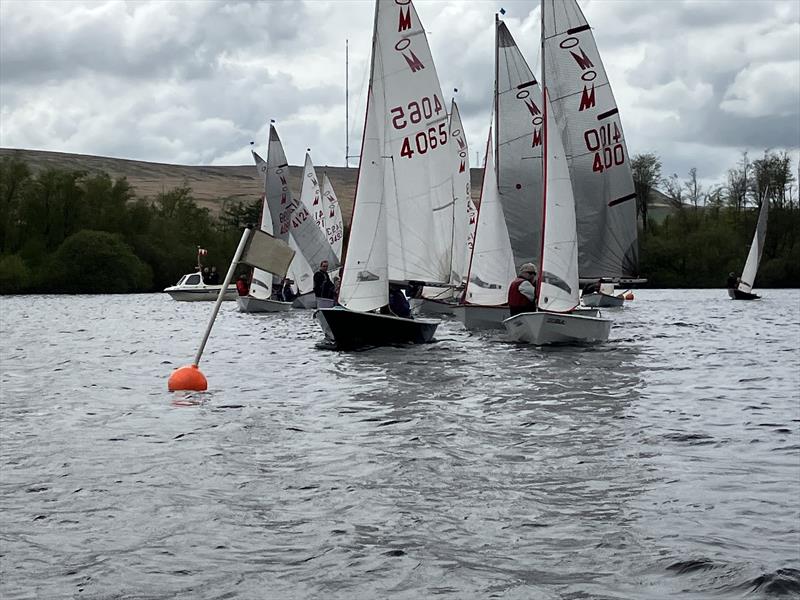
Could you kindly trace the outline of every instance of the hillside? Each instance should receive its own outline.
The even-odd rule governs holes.
[[[226,200],[251,201],[262,194],[262,185],[258,179],[254,165],[222,166],[195,166],[177,165],[86,155],[44,151],[0,148],[0,158],[15,155],[23,160],[36,172],[50,168],[69,170],[85,170],[91,172],[104,172],[113,178],[126,177],[138,195],[152,197],[161,192],[186,184],[193,189],[193,196],[199,206],[210,209],[212,213],[218,214]],[[358,169],[316,165],[317,174],[321,176],[323,171],[327,172],[343,211],[345,222],[349,223],[351,217]],[[295,195],[299,196],[302,166],[290,166],[290,187]],[[479,200],[482,170],[474,167],[471,171],[472,197],[475,201]]]

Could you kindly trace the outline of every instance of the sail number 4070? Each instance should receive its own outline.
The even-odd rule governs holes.
[[[621,134],[616,123],[609,123],[597,129],[589,129],[584,132],[584,138],[587,149],[594,154],[592,170],[601,173],[606,169],[625,163],[624,148],[620,142],[621,138]]]

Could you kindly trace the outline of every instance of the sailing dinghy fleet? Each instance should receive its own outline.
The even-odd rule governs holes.
[[[418,314],[454,315],[469,329],[505,329],[507,340],[538,345],[606,342],[612,324],[597,308],[622,305],[622,295],[614,292],[614,282],[637,281],[638,249],[634,184],[619,112],[591,30],[576,0],[541,0],[541,74],[534,74],[502,19],[495,18],[494,96],[478,208],[471,201],[469,153],[460,114],[454,99],[448,112],[426,34],[412,0],[376,0],[370,70],[361,153],[346,262],[341,254],[344,235],[341,211],[326,173],[321,182],[307,153],[299,199],[293,198],[288,186],[288,163],[275,127],[270,126],[267,160],[253,154],[264,188],[261,229],[288,243],[296,252],[288,273],[299,294],[291,303],[271,296],[279,278],[254,270],[248,295],[238,299],[243,312],[273,312],[314,306],[313,270],[325,259],[333,270],[343,263],[336,306],[318,308],[314,314],[328,340],[339,348],[432,341],[440,321],[408,314],[408,295]],[[535,310],[509,316],[508,289],[522,263],[538,266]],[[730,297],[750,296],[767,223],[765,201],[742,281]],[[593,292],[581,295],[581,285],[595,284]]]

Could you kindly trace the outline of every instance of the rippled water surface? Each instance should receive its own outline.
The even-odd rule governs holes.
[[[518,599],[799,597],[800,588],[800,290],[766,290],[762,302],[731,302],[723,290],[642,290],[623,308],[606,311],[614,320],[610,342],[597,348],[544,350],[501,342],[498,334],[470,334],[456,321],[444,321],[433,344],[341,353],[320,348],[321,333],[308,310],[276,315],[244,315],[225,302],[200,365],[211,384],[207,394],[169,394],[165,385],[172,369],[191,362],[212,307],[211,303],[178,303],[165,296],[0,297],[0,596],[4,598],[489,598]]]

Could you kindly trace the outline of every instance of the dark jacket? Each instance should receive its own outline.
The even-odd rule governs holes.
[[[335,299],[336,296],[335,287],[327,272],[321,270],[314,273],[313,282],[314,280],[314,293],[316,297],[321,298]]]

